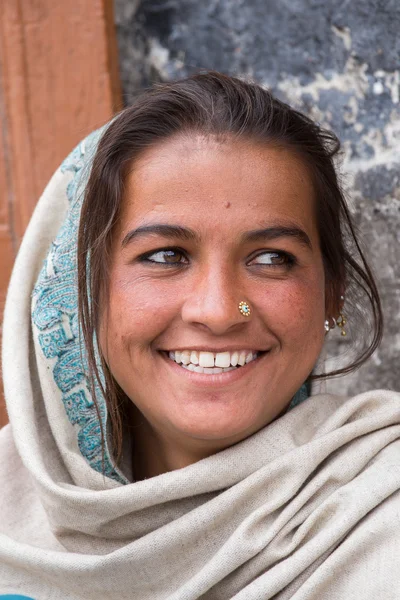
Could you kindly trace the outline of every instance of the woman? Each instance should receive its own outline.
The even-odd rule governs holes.
[[[335,137],[258,86],[212,72],[149,90],[101,131],[89,136],[59,168],[42,196],[23,242],[9,290],[4,327],[4,380],[10,423],[0,434],[1,455],[0,592],[24,594],[36,599],[245,599],[398,598],[399,588],[400,396],[394,392],[374,391],[349,399],[319,394],[303,401],[327,335],[337,322],[342,333],[359,318],[364,326],[356,328],[357,356],[341,373],[356,368],[372,354],[381,337],[382,318],[377,288],[358,244],[332,162],[340,147]]]

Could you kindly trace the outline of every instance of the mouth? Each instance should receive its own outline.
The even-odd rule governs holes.
[[[249,364],[254,362],[268,351],[246,350],[240,350],[219,352],[188,350],[176,350],[163,353],[168,357],[168,359],[185,370],[204,375],[216,375],[236,371]]]

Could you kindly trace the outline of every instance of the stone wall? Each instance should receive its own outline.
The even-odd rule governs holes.
[[[116,0],[116,18],[125,104],[129,102],[140,90],[154,82],[185,76],[201,69],[215,69],[229,74],[250,76],[271,89],[280,97],[335,131],[343,143],[344,153],[342,169],[346,174],[345,184],[351,208],[363,237],[381,291],[386,322],[384,341],[370,361],[355,374],[331,381],[327,389],[351,393],[378,387],[400,389],[400,111],[399,104],[400,82],[400,3],[396,0],[215,0]],[[351,338],[341,338],[333,330],[328,350],[331,356],[343,355],[351,343]]]

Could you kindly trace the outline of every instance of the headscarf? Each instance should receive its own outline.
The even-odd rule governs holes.
[[[55,173],[38,204],[23,241],[10,284],[4,319],[3,376],[10,424],[0,431],[0,593],[22,593],[35,599],[76,600],[105,598],[157,600],[292,598],[375,597],[370,590],[384,590],[384,580],[400,586],[400,576],[395,575],[398,535],[390,524],[397,515],[400,483],[400,394],[379,390],[348,399],[325,394],[306,398],[304,387],[293,400],[291,410],[257,433],[230,448],[190,466],[143,481],[133,483],[129,459],[117,468],[110,452],[106,404],[99,393],[98,413],[87,381],[88,367],[79,329],[77,301],[77,236],[83,193],[101,131],[95,132],[79,144]],[[99,415],[105,435],[105,456],[102,452]],[[374,587],[364,583],[374,573]],[[382,574],[377,572],[377,555]]]

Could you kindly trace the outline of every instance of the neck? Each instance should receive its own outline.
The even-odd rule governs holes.
[[[218,445],[215,441],[209,443],[204,440],[181,440],[176,436],[163,433],[162,435],[153,428],[140,413],[134,418],[135,427],[131,430],[134,437],[133,444],[133,455],[132,460],[134,481],[138,481],[188,466],[219,451],[228,445],[226,441]]]
[[[198,439],[180,435],[176,432],[161,431],[151,425],[132,402],[131,407],[130,420],[132,424],[131,431],[133,438],[133,445],[132,465],[134,481],[139,481],[188,466],[195,463],[239,442],[256,431],[248,431],[246,435],[239,435],[234,438],[228,438],[216,440]],[[273,420],[278,418],[288,411],[289,403]]]

